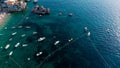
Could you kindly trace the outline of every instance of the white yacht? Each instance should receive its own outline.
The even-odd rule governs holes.
[[[29,17],[26,17],[26,19],[29,19]]]
[[[14,39],[10,38],[9,41],[12,41]]]
[[[60,43],[60,41],[57,41],[53,44],[56,45]]]
[[[12,50],[9,54],[10,57],[13,53],[13,52]]]
[[[17,33],[18,32],[14,32],[13,34],[12,32],[12,35],[16,35]]]
[[[27,60],[30,60],[30,58],[27,58]]]
[[[27,29],[32,28],[30,26],[26,26]]]
[[[12,29],[15,29],[17,27],[13,26]]]
[[[38,40],[38,41],[42,41],[46,39],[45,37],[40,37]]]
[[[61,13],[60,11],[59,16],[62,16],[62,12]]]
[[[73,14],[71,13],[69,13],[68,16],[73,16]]]
[[[19,43],[18,43],[14,46],[17,47],[21,44]]]
[[[86,27],[84,27],[84,31],[88,31],[88,28]]]
[[[10,44],[7,44],[5,47],[5,49],[8,49],[10,46]]]
[[[40,14],[39,16],[41,17],[43,15]]]
[[[28,44],[24,44],[21,46],[25,47],[29,45]]]
[[[8,29],[6,26],[4,29]]]
[[[92,33],[88,32],[87,36],[90,36],[91,34]]]
[[[26,35],[27,34],[23,34],[22,36],[21,34],[21,37],[25,37]]]
[[[18,26],[18,28],[22,28],[22,26]]]
[[[2,49],[4,47],[1,46],[0,48]]]
[[[33,34],[37,34],[37,32],[33,32]]]

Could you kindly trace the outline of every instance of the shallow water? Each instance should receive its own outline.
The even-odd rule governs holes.
[[[120,37],[119,33],[120,11],[119,3],[120,1],[116,2],[113,0],[97,0],[99,1],[93,0],[79,0],[75,1],[69,0],[64,1],[62,0],[53,0],[51,1],[39,0],[38,4],[43,5],[50,8],[51,10],[51,14],[49,15],[44,16],[40,17],[39,15],[34,14],[30,12],[33,6],[35,6],[32,2],[32,1],[28,3],[28,7],[26,11],[24,12],[11,14],[11,18],[10,19],[0,31],[0,34],[4,34],[0,36],[0,46],[4,47],[8,44],[10,44],[10,48],[8,50],[4,50],[4,48],[0,48],[0,68],[52,68],[119,68],[120,66]],[[91,37],[87,37],[87,33],[85,31],[84,33],[84,28],[86,25],[91,33]],[[45,41],[40,42],[36,41],[41,37],[46,37]],[[8,57],[9,51],[13,51],[13,55],[10,57]],[[36,55],[37,53],[42,51],[44,53],[38,57]],[[71,11],[74,15],[72,17],[68,17],[68,13],[70,13]],[[55,41],[59,41],[58,40],[61,42],[58,45],[54,45]],[[14,46],[19,42],[20,42],[20,47],[19,45],[16,49]],[[59,12],[62,12],[63,14],[62,16],[58,16]],[[14,36],[10,35],[14,32],[18,33]],[[24,44],[28,44],[28,46],[24,47],[21,46]],[[25,38],[20,36],[24,34],[26,34]],[[74,39],[70,42],[67,41],[70,39],[72,38]],[[37,34],[33,35],[33,32],[37,32]],[[22,26],[22,29],[17,27]],[[12,38],[12,41],[9,41],[10,38]],[[31,28],[26,28],[26,26],[28,26]],[[4,27],[6,27],[9,29],[4,29]],[[15,28],[11,27],[15,26]],[[27,59],[30,58],[30,60]]]

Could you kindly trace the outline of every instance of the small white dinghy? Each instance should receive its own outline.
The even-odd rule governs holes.
[[[21,46],[25,47],[29,45],[28,44],[24,44]]]
[[[12,41],[14,39],[10,38],[9,41]]]
[[[37,34],[37,32],[33,32],[33,34]]]
[[[1,46],[0,48],[2,49],[4,47]]]
[[[84,31],[88,31],[88,28],[86,27],[84,27]]]
[[[60,41],[57,41],[53,44],[56,45],[60,43]]]
[[[73,16],[73,14],[71,13],[69,13],[68,16]]]
[[[29,19],[29,17],[26,17],[26,19]]]
[[[21,44],[19,43],[18,43],[14,46],[17,47]]]
[[[38,40],[38,42],[42,41],[46,39],[45,37],[40,37]]]
[[[32,28],[30,26],[26,26],[27,30],[28,29]]]
[[[21,37],[25,37],[26,35],[27,34],[23,34],[22,36],[21,34]]]
[[[5,47],[5,49],[8,49],[10,46],[10,44],[7,44]]]
[[[12,29],[15,29],[17,27],[13,26]]]
[[[18,26],[18,28],[22,28],[22,26]]]
[[[88,32],[87,36],[90,36],[91,34],[92,33]]]
[[[13,34],[12,32],[12,35],[16,35],[17,33],[18,32],[14,32]]]
[[[6,26],[4,29],[8,29]]]
[[[59,16],[62,16],[62,12],[61,13],[60,11]]]
[[[13,53],[13,52],[12,50],[9,54],[10,57]]]
[[[30,60],[30,58],[27,58],[27,60]]]

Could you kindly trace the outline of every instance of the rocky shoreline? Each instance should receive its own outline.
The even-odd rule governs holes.
[[[4,13],[0,13],[0,25],[2,25],[3,24],[5,20],[8,15],[7,13],[3,12]]]

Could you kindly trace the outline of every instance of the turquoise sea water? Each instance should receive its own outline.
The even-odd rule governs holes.
[[[51,10],[51,14],[49,15],[44,16],[40,17],[39,15],[34,14],[30,12],[34,5],[32,2],[28,2],[28,6],[26,11],[25,12],[15,13],[11,14],[10,17],[9,21],[5,23],[4,27],[1,27],[0,34],[4,34],[0,36],[0,47],[2,46],[3,48],[0,48],[0,64],[0,68],[120,68],[120,24],[119,26],[120,20],[120,0],[116,1],[112,0],[51,0],[53,1],[47,0],[39,0],[38,4],[40,5],[44,5],[45,7],[49,7]],[[91,33],[91,37],[87,37],[87,33],[83,31],[85,26],[86,28],[86,25]],[[36,41],[41,37],[46,37],[45,41],[40,42]],[[44,53],[40,56],[36,58],[36,53],[40,52],[41,51]],[[20,42],[20,46],[18,48],[14,48],[15,44],[17,43]],[[10,44],[10,48],[7,50],[3,49],[8,44]],[[56,46],[55,47],[54,42],[58,40],[61,42]],[[74,15],[72,17],[68,17],[68,13],[70,13],[71,11]],[[10,58],[8,55],[10,51],[13,51],[13,54]],[[63,14],[62,16],[58,16],[59,12],[62,12]],[[14,36],[10,35],[14,32],[18,33]],[[23,44],[28,44],[28,46],[26,47],[22,47]],[[70,39],[73,38],[73,41],[69,42],[68,43],[68,39]],[[32,33],[34,32],[38,32],[38,34],[34,35]],[[24,34],[26,34],[25,38],[20,36]],[[32,28],[27,29],[26,26],[30,26]],[[18,28],[18,26],[23,26],[23,28]],[[14,25],[16,28],[11,29]],[[9,41],[10,38],[12,38],[12,41]],[[30,60],[26,59],[30,57]],[[7,27],[7,29],[3,28]]]

